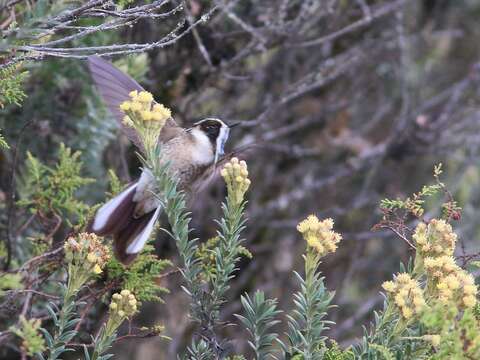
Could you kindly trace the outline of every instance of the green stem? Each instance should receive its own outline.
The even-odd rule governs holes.
[[[59,314],[58,325],[54,335],[53,342],[48,359],[49,360],[53,360],[57,359],[59,355],[67,350],[66,346],[61,352],[57,352],[58,349],[67,345],[65,341],[61,339],[70,326],[66,326],[71,319],[74,314],[75,306],[74,295],[76,294],[71,289],[67,288],[64,296],[62,309]]]
[[[88,275],[84,274],[75,266],[70,263],[68,266],[68,278],[67,287],[64,294],[63,301],[63,305],[59,313],[58,320],[56,323],[56,328],[49,354],[48,360],[55,360],[63,353],[69,350],[66,346],[68,343],[77,333],[73,328],[76,322],[72,322],[75,313],[75,297],[79,290],[85,283],[88,279]]]
[[[314,297],[316,290],[315,277],[315,273],[318,267],[319,261],[318,255],[310,248],[308,248],[305,260],[305,288],[306,286],[305,296],[307,304],[305,331],[306,347],[304,355],[306,360],[310,360],[313,359],[316,346],[316,343],[313,332],[314,322],[316,307],[314,303]]]
[[[106,325],[102,329],[100,333],[95,341],[94,348],[90,360],[98,360],[102,354],[106,352],[116,337],[116,330],[119,325],[115,326],[116,324],[111,325],[109,320]]]
[[[239,248],[241,241],[240,236],[240,232],[242,224],[244,202],[237,203],[228,195],[226,203],[223,207],[224,219],[222,230],[222,234],[217,255],[216,268],[216,275],[212,284],[213,290],[212,306],[220,306],[225,293],[228,288],[227,285],[234,270],[238,256]]]

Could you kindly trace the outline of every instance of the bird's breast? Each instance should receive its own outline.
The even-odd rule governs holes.
[[[173,139],[162,146],[162,162],[169,162],[169,170],[173,176],[177,178],[178,186],[182,189],[188,189],[193,182],[204,172],[206,168],[212,164],[214,160],[214,153],[211,144],[200,139],[189,137],[187,132],[183,135]],[[158,201],[153,194],[155,189],[155,181],[153,176],[150,171],[144,170],[140,179],[134,199],[137,203],[137,211],[139,215],[150,211],[158,206]]]

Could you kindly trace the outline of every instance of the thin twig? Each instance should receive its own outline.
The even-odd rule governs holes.
[[[365,17],[335,32],[329,34],[318,39],[303,42],[295,44],[295,43],[289,44],[293,47],[304,47],[319,46],[327,42],[333,41],[342,36],[357,30],[370,24],[374,20],[376,20],[391,13],[404,6],[412,0],[398,0],[380,7],[379,9],[373,10],[370,17]]]

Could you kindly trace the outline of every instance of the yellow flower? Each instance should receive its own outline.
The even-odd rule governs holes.
[[[440,290],[444,290],[448,289],[448,285],[444,282],[439,282],[437,285],[437,289]]]
[[[96,263],[103,265],[109,258],[108,250],[101,242],[97,235],[90,233],[80,233],[77,237],[77,239],[70,237],[65,243],[64,247],[66,254],[70,253],[72,256],[72,261],[83,266],[92,266],[86,263]]]
[[[423,309],[425,305],[425,301],[422,290],[418,282],[406,273],[396,274],[394,281],[388,281],[383,284],[383,287],[387,293],[389,301],[394,303],[402,317],[407,320],[420,313]]]
[[[404,307],[401,309],[403,317],[408,320],[409,319],[413,316],[414,312],[410,308],[406,307]]]
[[[133,101],[135,102],[131,103],[130,107],[132,111],[137,112],[141,111],[142,109],[142,104],[139,102],[137,101]]]
[[[440,335],[424,335],[423,338],[426,341],[431,343],[433,345],[431,346],[437,347],[440,345],[441,339]]]
[[[75,238],[71,237],[67,240],[64,246],[65,252],[65,259],[68,263],[69,279],[67,291],[73,293],[82,287],[86,282],[92,278],[92,275],[101,273],[103,268],[110,257],[108,248],[102,244],[101,240],[96,234],[90,233],[80,233]]]
[[[171,117],[171,110],[167,108],[162,104],[155,104],[153,107],[153,111],[155,115],[159,117],[161,119],[167,119]]]
[[[132,91],[129,95],[132,101],[126,101],[121,104],[120,109],[128,116],[123,118],[123,123],[128,126],[133,127],[137,129],[142,139],[141,139],[147,147],[153,146],[156,144],[158,136],[167,119],[171,117],[171,111],[163,105],[154,103],[153,95],[146,91],[141,91],[139,94],[138,91]]]
[[[87,261],[89,261],[91,263],[95,263],[97,259],[97,257],[93,252],[89,252],[91,253],[88,253],[87,257]]]
[[[426,272],[428,276],[436,278],[448,275],[452,272],[457,272],[459,268],[455,261],[454,257],[444,255],[440,257],[435,258],[431,257],[424,258],[424,265]]]
[[[102,268],[97,264],[96,263],[93,269],[93,272],[96,274],[98,274],[102,273]]]
[[[447,300],[451,300],[453,295],[453,294],[452,290],[448,289],[449,288],[444,288],[439,291],[440,296],[444,299]]]
[[[153,117],[152,112],[148,111],[142,111],[141,116],[144,121],[148,121],[152,120]]]
[[[406,302],[404,298],[399,294],[398,293],[395,297],[395,303],[399,308],[403,308],[406,304]]]
[[[247,165],[245,161],[240,161],[234,157],[225,165],[221,172],[221,176],[223,177],[225,182],[227,186],[228,196],[234,203],[239,204],[243,201],[245,194],[249,187],[251,183],[250,179],[248,179],[248,174]]]
[[[124,102],[120,104],[120,110],[122,110],[124,112],[128,111],[129,109],[130,111],[131,106],[131,102],[129,101],[124,101]]]
[[[418,296],[413,298],[413,303],[416,309],[420,310],[425,305],[425,301],[423,297],[418,297]]]
[[[439,302],[444,305],[447,306],[449,306],[451,303],[451,298],[447,296],[441,295],[439,295],[438,298]]]
[[[143,103],[149,103],[153,101],[153,97],[151,93],[144,91],[143,91],[139,93],[137,100]]]
[[[396,286],[394,282],[392,281],[385,281],[382,285],[383,289],[388,292],[394,292],[396,288]]]
[[[302,234],[306,233],[310,231],[314,232],[318,230],[320,227],[320,222],[318,218],[314,215],[309,215],[308,217],[297,225],[297,230]]]
[[[145,149],[152,149],[156,147],[158,143],[158,138],[167,119],[171,117],[171,111],[162,104],[156,104],[152,94],[146,91],[137,92],[136,90],[129,93],[131,101],[126,101],[120,105],[120,108],[127,116],[123,118],[123,123],[127,126],[134,128],[136,130]]]
[[[467,296],[463,297],[463,305],[468,308],[474,307],[476,304],[476,298],[473,296]]]
[[[422,257],[428,257],[451,256],[453,255],[454,250],[457,239],[457,235],[453,231],[452,226],[443,220],[433,219],[427,224],[423,223],[419,223],[416,228],[413,238],[417,246],[417,250]]]
[[[460,284],[456,276],[452,274],[451,274],[444,278],[446,285],[447,283],[448,288],[453,290],[458,288],[460,285]]]
[[[473,307],[476,303],[477,288],[474,282],[473,276],[458,266],[453,257],[444,255],[436,258],[429,257],[425,258],[424,263],[428,281],[433,292],[432,294],[435,299],[436,295],[442,304],[448,305],[454,303],[461,307]]]
[[[334,224],[332,219],[327,219],[320,221],[315,215],[311,215],[297,225],[297,229],[303,236],[309,246],[316,250],[319,255],[322,256],[336,251],[338,242],[342,239],[341,235],[333,231],[333,226]]]
[[[72,252],[76,252],[81,250],[81,247],[79,243],[72,237],[69,237],[64,245],[64,249],[67,253],[69,251]]]
[[[412,280],[410,275],[407,273],[401,273],[397,275],[396,280],[398,283],[403,284],[410,284],[411,280]]]
[[[110,310],[110,315],[114,320],[116,316],[116,321],[121,323],[124,319],[132,316],[136,313],[137,309],[137,301],[134,295],[128,290],[124,289],[119,293],[112,295],[112,300],[109,306]]]
[[[477,290],[477,287],[474,285],[464,285],[464,289],[463,287],[464,293],[471,294],[476,294]]]

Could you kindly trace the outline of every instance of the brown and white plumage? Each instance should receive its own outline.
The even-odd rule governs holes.
[[[153,194],[155,184],[150,170],[144,169],[139,180],[129,186],[122,192],[109,201],[98,210],[90,225],[90,230],[102,236],[112,235],[114,239],[114,247],[117,258],[128,265],[141,250],[148,239],[161,212],[160,204]],[[214,165],[223,153],[223,148],[229,134],[229,127],[219,119],[206,119],[194,124],[191,128],[186,129],[179,126],[173,119],[169,119],[160,133],[159,141],[162,145],[162,158],[169,162],[169,169],[178,179],[178,187],[188,191],[192,185]],[[144,89],[134,80],[116,68],[110,63],[96,56],[91,56],[88,60],[90,72],[100,94],[128,138],[143,152],[144,148],[138,135],[134,129],[124,125],[122,121],[124,116],[119,107],[122,102],[129,99],[129,94],[132,90],[143,91]]]

